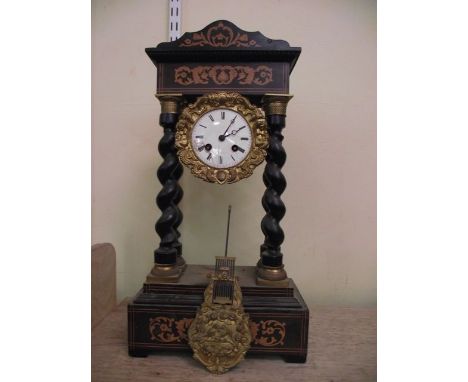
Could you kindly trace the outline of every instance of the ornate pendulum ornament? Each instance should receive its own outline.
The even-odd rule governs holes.
[[[234,275],[234,267],[235,257],[217,257],[215,274],[212,279],[204,294],[204,301],[188,331],[189,343],[194,353],[194,358],[201,362],[211,373],[220,374],[226,372],[243,360],[252,340],[249,328],[249,316],[244,311],[242,304],[242,296],[240,287]]]
[[[204,293],[204,301],[188,331],[189,343],[194,353],[194,358],[201,362],[211,373],[220,374],[226,372],[243,360],[252,340],[249,325],[249,316],[243,311],[241,290],[235,275],[235,257],[216,257],[215,274],[210,276],[211,280]],[[229,217],[228,219],[228,234],[229,232]],[[228,244],[226,239],[226,253]]]

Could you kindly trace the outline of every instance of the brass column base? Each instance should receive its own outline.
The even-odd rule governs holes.
[[[176,266],[180,268],[183,273],[187,267],[186,261],[185,260],[182,255],[178,256],[177,255]]]
[[[284,264],[280,267],[270,267],[263,265],[260,261],[257,265],[256,274],[256,284],[262,286],[287,287],[289,286],[289,282],[290,280],[287,276],[286,272],[284,269]]]
[[[183,269],[176,264],[172,265],[168,265],[155,263],[153,268],[149,274],[148,274],[146,279],[146,283],[172,283],[177,282],[182,274],[184,269]]]

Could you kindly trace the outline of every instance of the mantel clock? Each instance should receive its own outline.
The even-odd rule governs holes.
[[[255,266],[236,266],[236,283],[242,293],[250,335],[247,355],[257,353],[282,355],[287,362],[305,362],[307,354],[309,311],[292,279],[288,277],[284,268],[281,246],[284,240],[284,233],[280,225],[286,209],[281,197],[287,183],[282,169],[287,156],[282,144],[288,102],[292,97],[289,93],[289,77],[301,52],[300,48],[292,47],[286,41],[267,38],[259,32],[247,32],[225,20],[218,20],[198,32],[186,33],[176,41],[160,43],[156,48],[147,48],[146,52],[157,69],[157,97],[161,105],[160,124],[164,130],[158,150],[164,160],[156,173],[162,186],[156,201],[162,213],[155,226],[160,243],[154,252],[154,264],[142,288],[128,306],[128,328],[129,354],[133,356],[145,356],[152,351],[181,351],[190,349],[188,335],[192,322],[204,300],[204,292],[208,285],[207,274],[213,270],[208,266],[186,264],[183,256],[182,237],[178,229],[183,219],[179,204],[184,194],[179,182],[185,168],[194,176],[230,192],[228,184],[241,181],[254,174],[261,163],[267,161],[262,176],[266,188],[261,201],[266,213],[259,225],[265,237],[258,254],[252,256]]]

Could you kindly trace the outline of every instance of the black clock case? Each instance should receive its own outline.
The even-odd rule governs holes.
[[[259,32],[247,32],[225,20],[217,20],[198,32],[186,33],[179,39],[150,48],[146,52],[157,68],[157,91],[159,95],[180,94],[186,102],[191,102],[201,95],[221,91],[233,91],[247,97],[254,104],[261,106],[262,97],[267,94],[289,94],[289,76],[301,52],[301,48],[291,47],[286,41],[269,39]],[[208,283],[207,274],[213,271],[211,267],[189,264],[178,281],[171,283],[146,282],[128,306],[128,349],[131,356],[141,357],[155,351],[190,351],[187,339],[187,330],[203,300],[203,293]],[[287,286],[256,286],[256,266],[246,266],[235,268],[243,294],[243,305],[250,318],[250,326],[253,340],[248,355],[261,354],[279,355],[289,362],[306,362],[309,319],[309,311],[295,283],[290,279]],[[158,171],[158,177],[164,187],[156,199],[163,214],[156,226],[161,222],[161,233],[165,224],[174,218],[174,211],[183,194],[177,181],[183,174],[174,149],[176,114],[162,113],[159,121],[165,132],[158,149],[165,160]],[[276,217],[272,212],[275,206],[283,205],[280,196],[286,185],[284,178],[280,171],[285,159],[281,131],[285,123],[285,115],[270,115],[267,119],[271,142],[266,160],[277,164],[275,171],[265,171],[264,180],[275,197],[264,204],[269,218],[279,222],[284,214]],[[267,227],[264,234],[274,241],[283,234]],[[271,257],[271,267],[282,263],[282,259]],[[179,213],[174,227],[177,231],[183,215]],[[180,255],[182,245],[178,242],[177,249]],[[253,261],[258,258],[258,254],[252,254]],[[283,184],[274,181],[278,176]],[[212,253],[213,261],[218,253]]]

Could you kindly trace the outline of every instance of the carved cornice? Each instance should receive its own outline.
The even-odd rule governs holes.
[[[186,32],[177,40],[170,42],[162,42],[155,47],[145,48],[146,52],[156,66],[159,63],[175,62],[183,64],[190,62],[217,63],[221,61],[228,62],[288,62],[292,70],[301,52],[301,47],[291,47],[287,41],[268,38],[259,31],[251,32],[243,30],[227,20],[218,20],[195,32]]]
[[[201,30],[194,32],[186,32],[178,39],[172,42],[159,43],[158,48],[210,48],[233,49],[266,48],[290,48],[289,43],[283,40],[274,40],[267,37],[258,31],[252,32],[246,31],[241,29],[229,21],[225,20],[218,20],[208,25]]]

